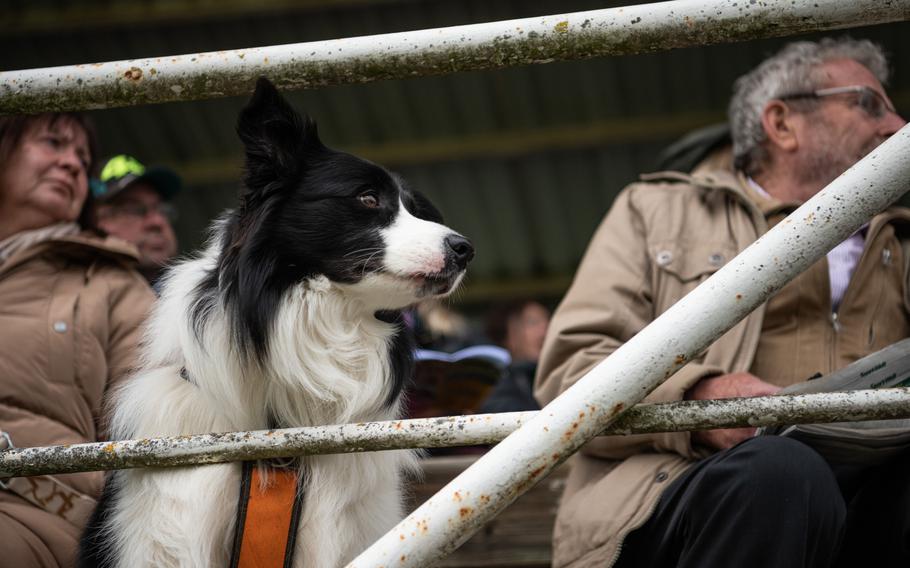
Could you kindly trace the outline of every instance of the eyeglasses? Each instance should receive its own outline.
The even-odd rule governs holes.
[[[870,87],[862,85],[863,86],[849,86],[828,88],[806,93],[796,93],[777,97],[778,100],[784,100],[804,98],[821,98],[829,96],[844,94],[858,94],[857,105],[867,114],[871,117],[878,119],[883,117],[888,113],[898,114],[893,105],[878,91]]]
[[[168,202],[163,202],[156,205],[158,206],[149,206],[145,204],[136,202],[130,202],[121,204],[111,204],[106,211],[98,211],[103,216],[125,215],[139,219],[144,219],[153,212],[157,212],[163,216],[168,222],[173,223],[178,219],[178,212],[175,206]]]

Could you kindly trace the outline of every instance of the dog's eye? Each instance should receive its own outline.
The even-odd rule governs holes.
[[[371,191],[367,191],[358,195],[357,198],[361,204],[368,208],[374,209],[380,207],[379,199],[375,192]]]

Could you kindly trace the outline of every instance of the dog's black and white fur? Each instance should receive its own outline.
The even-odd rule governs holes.
[[[412,367],[411,348],[399,310],[423,298],[447,294],[457,286],[474,251],[467,240],[443,224],[440,214],[425,198],[402,187],[401,181],[376,164],[325,147],[318,138],[315,123],[296,114],[267,80],[261,78],[252,99],[239,116],[238,131],[246,152],[245,187],[239,207],[216,223],[210,245],[199,256],[176,265],[167,275],[159,302],[148,324],[142,369],[115,396],[111,435],[120,439],[395,419],[399,412],[399,395]],[[82,565],[129,567],[207,567],[227,565],[238,500],[240,467],[237,463],[199,467],[123,470],[112,475],[82,543]],[[380,452],[303,458],[307,483],[295,554],[295,567],[338,568],[393,526],[402,515],[400,474],[415,462],[411,452]]]

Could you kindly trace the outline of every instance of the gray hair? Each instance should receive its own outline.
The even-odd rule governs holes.
[[[803,41],[789,44],[776,54],[762,62],[759,66],[735,82],[728,112],[733,142],[734,164],[747,174],[754,174],[763,166],[767,158],[767,152],[763,145],[766,137],[761,120],[763,109],[770,100],[789,94],[811,92],[825,87],[820,69],[822,64],[837,59],[851,59],[863,65],[883,84],[887,82],[889,69],[886,57],[881,47],[868,40],[857,40],[846,38],[825,38],[817,42]]]

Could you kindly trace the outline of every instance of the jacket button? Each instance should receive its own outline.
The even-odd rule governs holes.
[[[657,252],[655,259],[659,266],[666,266],[670,264],[673,260],[673,256],[672,252],[665,250]]]
[[[68,327],[67,323],[63,321],[58,321],[54,323],[53,328],[56,332],[60,333],[64,333],[67,331]]]
[[[886,248],[882,250],[882,259],[883,265],[888,266],[891,264],[892,254],[890,249]]]
[[[656,475],[655,480],[656,482],[661,483],[667,480],[669,476],[666,472],[662,471]]]
[[[723,254],[719,253],[714,253],[709,256],[708,261],[711,266],[718,267],[722,266],[724,264],[725,258]]]

